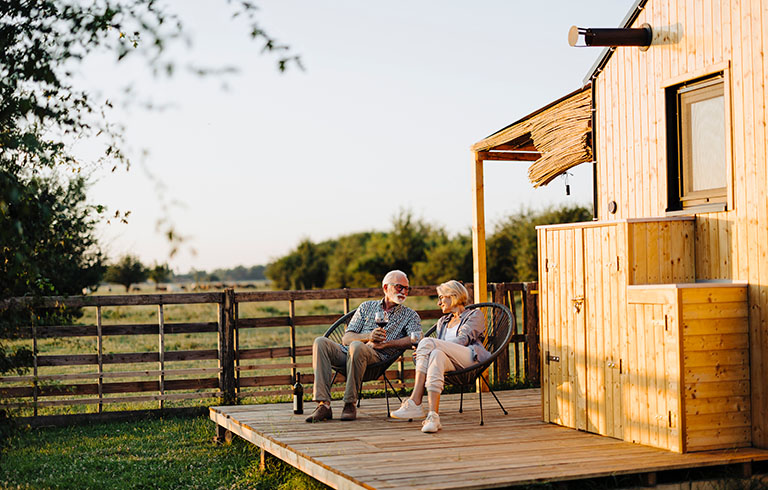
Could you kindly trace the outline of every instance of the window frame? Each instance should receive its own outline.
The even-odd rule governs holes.
[[[733,210],[732,131],[732,117],[730,89],[730,68],[725,62],[696,73],[683,75],[662,83],[662,87],[665,91],[667,140],[667,214],[693,214],[707,212]],[[690,151],[686,154],[682,146],[684,126],[682,121],[681,100],[685,94],[701,93],[710,92],[716,87],[719,94],[722,86],[725,133],[724,137],[726,174],[725,187],[696,191],[685,192],[686,173],[690,174],[690,167],[686,162],[690,162]]]

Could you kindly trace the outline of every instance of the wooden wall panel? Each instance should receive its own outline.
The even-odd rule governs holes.
[[[751,442],[751,404],[749,396],[750,386],[747,292],[745,288],[708,288],[704,289],[683,289],[681,294],[683,326],[683,370],[686,423],[686,450],[693,451],[749,446]]]
[[[628,222],[626,226],[629,238],[627,242],[629,248],[627,260],[629,261],[629,284],[650,284],[694,282],[694,237],[695,233],[693,220],[660,220],[654,221]]]
[[[768,162],[766,112],[768,65],[764,59],[768,48],[768,0],[649,0],[634,25],[647,22],[657,29],[666,29],[672,34],[673,43],[652,46],[646,53],[631,47],[617,49],[595,82],[597,95],[598,218],[602,220],[663,216],[666,208],[666,125],[663,96],[665,82],[722,63],[728,63],[731,101],[732,179],[733,210],[699,215],[695,233],[695,279],[742,279],[749,283],[750,319],[752,378],[757,381],[751,397],[755,413],[768,413],[768,396],[762,387],[768,385],[768,343],[764,339],[768,326]],[[768,417],[754,417],[753,440],[760,447],[768,447]],[[617,201],[618,211],[613,215],[607,213],[607,202]]]
[[[587,399],[586,410],[589,414],[586,418],[586,431],[600,433],[597,402],[598,398],[597,385],[597,370],[593,367],[598,361],[597,357],[591,354],[597,351],[597,344],[601,339],[598,330],[598,325],[604,325],[603,308],[603,296],[599,293],[608,285],[604,283],[600,261],[596,259],[601,255],[602,245],[599,235],[599,228],[585,228],[584,233],[584,251],[586,314],[586,350],[589,355],[585,358],[588,365],[587,374]]]
[[[539,332],[541,344],[542,360],[542,364],[540,370],[542,393],[542,421],[550,421],[549,414],[549,375],[546,362],[546,353],[549,343],[548,337],[549,333],[548,324],[549,304],[552,300],[551,290],[548,284],[547,263],[548,256],[547,240],[547,236],[544,230],[538,229],[537,234],[538,259],[539,297]]]
[[[765,386],[768,381],[768,365],[765,361],[768,357],[768,351],[765,347],[761,349],[756,347],[766,345],[765,337],[768,321],[768,227],[766,223],[768,219],[768,210],[765,204],[768,199],[766,192],[765,185],[768,180],[768,158],[758,155],[754,161],[758,167],[758,179],[763,185],[759,190],[761,194],[757,202],[761,203],[757,211],[758,239],[760,246],[760,262],[757,273],[750,274],[750,290],[757,289],[758,308],[756,312],[752,312],[751,316],[760,313],[760,335],[752,340],[753,344],[751,351],[751,375],[753,380],[758,379],[762,382],[758,389],[753,385],[753,441],[759,440],[762,447],[768,447],[768,427],[766,427],[765,415],[768,411],[768,403],[765,392]],[[762,128],[762,133],[757,136],[765,141],[768,137],[768,127],[766,120],[765,106],[768,99],[768,85],[764,82],[768,74],[768,63],[763,57],[763,65],[760,79],[763,83],[762,106],[764,112],[760,121]],[[768,3],[762,1],[761,8],[762,31],[756,34],[762,42],[761,52],[765,54],[768,49]]]

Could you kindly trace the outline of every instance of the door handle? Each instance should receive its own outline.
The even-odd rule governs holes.
[[[551,362],[557,362],[561,361],[559,356],[550,355],[549,351],[546,351],[545,356],[545,361],[547,365]]]

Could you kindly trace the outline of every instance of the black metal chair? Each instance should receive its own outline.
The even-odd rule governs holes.
[[[461,391],[460,407],[459,412],[463,413],[463,395],[465,387],[475,385],[478,378],[484,382],[506,416],[508,414],[491,387],[483,373],[499,356],[509,344],[512,334],[516,329],[516,319],[505,305],[494,303],[478,303],[466,306],[467,309],[481,309],[486,321],[486,336],[483,343],[485,347],[491,354],[490,358],[483,362],[479,362],[465,368],[445,373],[445,383],[460,387]],[[480,409],[480,425],[484,425],[482,402],[482,390],[478,390]],[[436,337],[436,325],[428,330],[424,337]]]
[[[362,382],[373,381],[383,376],[385,383],[385,396],[387,408],[387,417],[390,417],[390,410],[387,385],[388,385],[401,403],[402,400],[385,374],[387,370],[405,351],[404,349],[374,364],[367,366],[366,370],[363,376],[361,384],[358,388],[358,399],[357,406],[360,406],[362,387]],[[356,310],[353,310],[339,318],[325,333],[324,336],[340,344],[342,343],[342,338],[346,330],[348,324],[352,318]],[[331,383],[332,386],[338,374],[346,375],[346,366],[339,367],[333,366],[334,374]]]

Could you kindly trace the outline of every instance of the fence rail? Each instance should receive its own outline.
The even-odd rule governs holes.
[[[165,402],[201,398],[222,398],[224,403],[234,403],[243,397],[287,395],[299,369],[305,370],[302,380],[310,393],[313,376],[305,371],[311,370],[311,339],[352,307],[352,302],[381,297],[381,288],[352,288],[328,290],[239,292],[230,289],[213,293],[151,294],[71,297],[13,298],[0,301],[0,309],[21,307],[34,309],[63,307],[96,308],[95,325],[26,325],[19,330],[20,338],[32,343],[33,362],[31,375],[0,377],[0,396],[11,406],[28,408],[36,418],[41,407],[96,406],[95,411],[101,414],[105,404],[155,402],[162,410]],[[493,367],[492,376],[497,380],[504,380],[511,374],[524,377],[535,384],[539,382],[538,317],[535,283],[491,283],[488,288],[490,299],[508,305],[519,319],[508,354],[500,357]],[[215,305],[216,322],[168,322],[165,308],[171,305]],[[155,323],[106,324],[105,308],[126,307],[157,307]],[[156,336],[156,350],[142,352],[105,352],[105,339],[141,336]],[[81,346],[73,352],[48,354],[39,348],[40,342],[75,342],[79,339],[93,339],[95,343],[91,352],[83,354]],[[329,310],[326,303],[341,300],[340,313],[297,313],[297,302],[320,301],[320,309]],[[403,386],[414,377],[411,361],[402,359],[393,365],[391,378]],[[273,306],[261,307],[271,315],[258,317],[247,312],[255,304],[286,303],[287,315]],[[435,286],[418,286],[411,290],[410,297],[427,297],[436,295]],[[438,309],[416,309],[423,320],[433,320],[442,315]],[[194,348],[179,348],[175,338],[200,338]],[[65,372],[79,366],[91,367],[88,372]],[[268,347],[261,337],[270,336],[278,338]],[[375,381],[369,388],[383,388]]]

